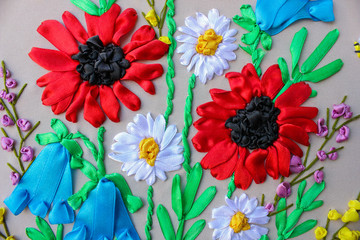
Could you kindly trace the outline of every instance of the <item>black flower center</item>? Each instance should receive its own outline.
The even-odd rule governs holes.
[[[79,53],[72,56],[72,59],[76,60],[80,62],[76,69],[80,74],[81,78],[86,81],[93,85],[111,85],[125,75],[126,71],[130,66],[129,61],[124,58],[125,56],[121,47],[111,44],[104,46],[102,42],[98,36],[93,36],[87,40],[86,45],[79,44]]]
[[[260,148],[265,149],[272,145],[272,144],[278,137],[278,132],[279,128],[276,122],[278,116],[281,111],[277,108],[276,108],[270,98],[266,96],[259,97],[254,97],[248,104],[245,109],[237,110],[237,114],[226,121],[225,126],[231,129],[231,136],[232,140],[240,146],[245,147],[252,150]]]

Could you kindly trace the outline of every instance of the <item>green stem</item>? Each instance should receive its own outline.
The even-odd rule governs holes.
[[[181,240],[183,235],[184,227],[185,220],[183,219],[181,219],[179,223],[179,224],[176,234],[176,240]]]
[[[345,227],[350,223],[348,222],[346,223],[345,223],[341,226],[343,227],[341,227],[333,234],[332,238],[335,239],[337,234],[338,234],[341,229]]]
[[[33,128],[29,130],[29,131],[24,138],[24,141],[28,138],[39,125],[40,123],[40,121],[39,121],[32,127]]]
[[[21,178],[22,175],[19,171],[14,168],[10,163],[7,163],[7,166],[14,172],[18,173],[20,176]]]
[[[16,121],[13,115],[10,111],[6,104],[5,104],[4,100],[0,98],[0,102],[3,106],[8,115],[13,121],[15,124]]]
[[[5,88],[6,93],[9,93],[8,89],[6,85],[6,71],[5,62],[3,61],[1,61],[2,68],[3,74],[4,90]]]
[[[153,187],[151,186],[149,186],[147,193],[147,200],[149,205],[147,215],[147,221],[145,226],[145,230],[146,238],[147,240],[151,240],[152,238],[150,232],[152,228],[153,221],[152,220],[153,211],[154,207],[154,203],[152,199],[153,195]]]
[[[356,120],[360,118],[360,114],[346,121],[336,128],[335,131],[341,130],[339,129],[347,124],[351,123],[351,122]]]
[[[22,88],[21,88],[14,101],[14,105],[15,105],[22,94],[27,85],[27,83],[25,83]]]
[[[8,228],[5,217],[3,220],[3,224],[6,235],[8,237],[11,235]]]
[[[326,110],[326,123],[327,129],[329,129],[330,115],[330,110],[328,107]]]
[[[291,183],[291,186],[293,186],[303,181],[312,176],[313,176],[316,171],[320,171],[325,167],[320,167],[322,168],[319,168],[316,170],[310,173],[304,177],[299,180],[295,182]]]
[[[330,221],[330,220],[328,217],[327,220],[325,227],[325,228],[327,232],[329,227]],[[326,236],[327,237],[326,235],[323,239],[324,240],[326,240]]]
[[[308,159],[311,146],[310,143],[307,149],[304,161],[303,165],[305,166],[303,167],[306,167],[307,161]]]
[[[268,216],[270,217],[275,215],[283,211],[285,211],[293,206],[293,204],[288,205],[286,208],[285,208],[281,210],[274,212],[269,213]]]
[[[6,237],[1,231],[0,233],[0,237],[4,239],[6,239]]]
[[[261,204],[259,205],[264,206],[265,195],[263,194],[262,193]]]

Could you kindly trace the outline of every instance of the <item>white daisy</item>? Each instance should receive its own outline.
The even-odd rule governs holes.
[[[181,134],[177,133],[177,129],[175,125],[170,125],[166,127],[166,123],[163,115],[159,115],[154,121],[149,112],[146,116],[138,114],[134,117],[134,122],[130,122],[127,126],[127,132],[122,132],[116,135],[114,138],[115,143],[111,146],[112,153],[108,154],[110,158],[123,163],[121,169],[127,172],[128,176],[135,174],[135,181],[146,180],[147,184],[152,185],[155,181],[157,177],[164,181],[167,179],[165,172],[172,171],[180,169],[184,160],[182,154],[183,150],[183,146],[179,145],[181,141]]]
[[[187,66],[187,70],[190,71],[195,66],[194,74],[199,78],[201,82],[205,84],[209,80],[213,79],[214,75],[215,74],[219,76],[223,74],[224,70],[229,69],[228,61],[236,60],[236,56],[234,52],[238,47],[238,45],[232,43],[237,39],[233,37],[237,34],[237,30],[229,28],[231,22],[230,19],[223,16],[219,16],[219,12],[216,8],[209,11],[208,16],[198,12],[196,14],[196,20],[194,17],[190,16],[185,19],[185,26],[178,27],[178,30],[184,34],[176,37],[176,40],[183,43],[180,47],[177,48],[177,53],[183,53],[180,59],[180,64]]]
[[[255,198],[249,199],[247,195],[244,192],[239,198],[237,197],[233,200],[224,197],[227,204],[212,210],[212,215],[213,221],[209,223],[209,227],[214,230],[213,235],[213,239],[230,240],[253,240],[260,239],[262,235],[268,234],[268,229],[259,225],[268,223],[270,218],[267,216],[269,212],[264,206],[257,206],[259,201]]]

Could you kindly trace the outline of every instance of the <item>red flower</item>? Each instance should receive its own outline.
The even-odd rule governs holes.
[[[121,80],[129,80],[134,81],[148,93],[155,94],[155,88],[151,81],[164,73],[161,64],[145,64],[136,62],[140,60],[155,60],[161,58],[168,50],[168,45],[156,39],[154,30],[148,25],[140,27],[133,35],[130,42],[122,47],[122,38],[134,28],[138,16],[134,9],[127,9],[120,14],[120,7],[115,3],[108,11],[99,17],[85,13],[85,17],[88,31],[86,31],[75,16],[65,11],[62,17],[65,27],[59,22],[55,20],[44,21],[39,27],[37,31],[60,51],[38,48],[33,48],[29,54],[32,60],[50,72],[37,79],[37,86],[45,87],[42,97],[42,104],[52,107],[52,111],[57,115],[66,111],[66,119],[72,122],[77,122],[77,114],[84,105],[84,118],[94,126],[99,127],[106,119],[105,115],[114,122],[119,122],[120,101],[128,108],[134,111],[140,108],[141,102],[139,98],[122,84]],[[100,103],[96,100],[100,97]]]
[[[194,123],[195,128],[199,131],[192,140],[194,147],[200,152],[208,152],[201,161],[202,168],[210,169],[213,176],[220,180],[228,178],[235,172],[235,183],[238,188],[247,189],[253,180],[258,184],[265,181],[267,174],[276,180],[280,175],[289,177],[290,160],[291,154],[302,157],[303,153],[295,141],[303,145],[309,145],[309,137],[307,133],[317,131],[317,125],[312,119],[317,115],[318,109],[314,107],[301,107],[300,105],[308,99],[311,93],[311,88],[306,83],[297,83],[292,85],[273,102],[273,100],[284,86],[278,65],[273,65],[268,69],[260,80],[253,65],[248,63],[240,73],[233,72],[226,74],[232,91],[226,91],[218,89],[211,89],[210,93],[213,101],[200,105],[197,109],[197,113],[202,117]]]

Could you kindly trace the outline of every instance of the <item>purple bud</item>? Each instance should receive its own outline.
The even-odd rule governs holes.
[[[5,90],[1,90],[0,93],[0,98],[5,99],[7,94]]]
[[[0,111],[3,111],[5,109],[3,105],[0,103]]]
[[[350,130],[349,127],[345,126],[343,126],[339,129],[339,133],[336,137],[336,142],[339,143],[345,141],[349,138],[349,134]]]
[[[27,131],[31,129],[32,125],[28,120],[24,119],[18,119],[17,122],[18,127],[23,131]]]
[[[338,157],[338,153],[337,152],[333,152],[333,153],[328,154],[328,158],[331,160],[336,160]],[[335,150],[336,148],[335,147],[331,147],[330,150],[331,151]]]
[[[6,70],[6,78],[8,78],[12,75],[11,74],[9,70]],[[0,70],[0,77],[3,78],[3,68],[0,68],[1,72]]]
[[[8,93],[8,95],[7,93],[5,97],[9,103],[13,102],[15,100],[16,96],[16,94],[14,93]]]
[[[7,137],[2,137],[1,140],[1,145],[4,151],[5,150],[9,152],[13,150],[14,144],[15,141],[11,138]]]
[[[325,120],[324,118],[320,118],[320,120],[319,118],[317,122],[318,128],[318,133],[316,135],[320,137],[324,137],[327,136],[328,132],[328,128],[326,124],[325,125]]]
[[[305,168],[302,163],[302,161],[300,157],[298,156],[293,155],[290,161],[290,169],[291,173],[298,173],[302,172]]]
[[[19,174],[15,172],[11,172],[10,176],[11,182],[12,180],[12,185],[16,185],[18,184],[20,180],[20,176]]]
[[[21,157],[22,161],[27,162],[27,161],[31,161],[33,159],[34,155],[34,151],[32,147],[28,146],[24,147],[22,147],[20,151],[21,155]]]
[[[275,209],[273,204],[272,203],[268,203],[265,205],[265,209],[269,210],[267,211],[270,212],[274,211],[274,209]]]
[[[6,81],[6,86],[9,88],[15,88],[17,85],[17,81],[12,78],[8,78]]]
[[[290,183],[286,182],[283,182],[279,184],[276,190],[277,195],[282,198],[286,198],[290,196],[291,192],[291,187]]]
[[[325,151],[321,150],[316,153],[316,154],[319,160],[321,161],[325,161],[327,157],[327,155]]]
[[[317,170],[314,172],[314,178],[317,183],[321,183],[322,182],[324,178],[324,174],[323,171]]]
[[[7,115],[6,114],[2,116],[1,120],[0,120],[2,125],[5,126],[5,127],[14,125],[14,123],[12,119]]]
[[[350,110],[350,106],[344,103],[340,103],[342,104],[335,104],[334,103],[331,117],[334,119],[335,119],[339,117],[344,116],[344,118],[351,118],[352,114],[353,114]]]

